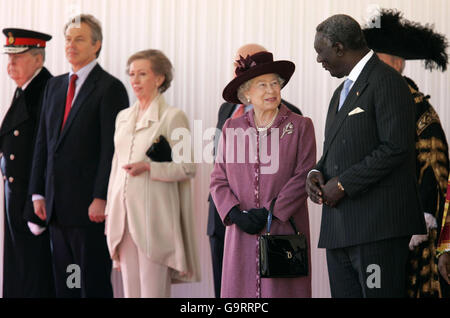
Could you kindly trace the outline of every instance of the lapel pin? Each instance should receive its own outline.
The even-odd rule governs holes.
[[[360,94],[359,90],[356,94],[358,97]]]

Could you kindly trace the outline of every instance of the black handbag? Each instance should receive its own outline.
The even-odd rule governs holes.
[[[149,148],[146,152],[146,154],[152,161],[159,162],[171,162],[172,160],[172,151],[170,145],[167,140],[163,135],[160,135],[155,141]]]
[[[307,241],[305,235],[299,233],[292,218],[289,221],[294,231],[293,235],[274,235],[270,234],[270,230],[275,200],[272,201],[268,217],[267,228],[267,233],[260,236],[259,241],[259,250],[260,276],[264,278],[287,278],[304,276],[308,276],[308,258]]]

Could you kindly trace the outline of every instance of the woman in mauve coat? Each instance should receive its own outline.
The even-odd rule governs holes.
[[[253,110],[238,118],[228,120],[224,125],[215,165],[211,177],[210,191],[219,213],[226,227],[221,297],[261,297],[265,298],[284,297],[311,297],[310,232],[305,185],[307,174],[314,166],[316,159],[316,148],[313,124],[310,119],[293,113],[281,102],[280,89],[290,80],[296,66],[290,61],[274,61],[271,52],[260,52],[239,60],[235,78],[224,89],[223,96],[228,102],[250,104],[254,106]],[[299,231],[306,235],[308,243],[309,275],[295,278],[261,278],[259,274],[258,245],[258,236],[265,233],[268,213],[271,202],[275,198],[271,234],[293,234],[293,230],[288,220],[292,217]]]

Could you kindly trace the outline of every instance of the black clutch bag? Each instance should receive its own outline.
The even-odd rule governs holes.
[[[149,148],[146,152],[146,154],[152,161],[159,162],[171,162],[172,160],[172,151],[170,145],[167,140],[163,135],[160,135],[155,141]]]
[[[308,258],[307,241],[305,236],[297,231],[295,224],[292,218],[289,221],[294,231],[293,235],[271,235],[270,230],[273,208],[275,200],[271,203],[267,225],[267,233],[259,237],[259,250],[260,276],[264,278],[284,278],[308,276]]]

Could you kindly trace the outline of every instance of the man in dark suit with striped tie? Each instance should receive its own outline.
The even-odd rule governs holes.
[[[218,299],[220,296],[222,268],[225,228],[210,194],[208,198],[209,203],[209,207],[207,227],[207,235],[209,236],[213,269],[215,295]],[[253,108],[253,105],[234,104],[226,102],[222,104],[218,112],[217,133],[221,131],[223,126],[227,119],[240,117]],[[239,48],[234,59],[234,67],[236,67],[236,61],[239,60],[240,56],[245,57],[263,51],[267,51],[264,47],[258,44],[246,44]],[[301,111],[298,108],[282,99],[282,103],[295,113],[302,115]],[[214,142],[214,149],[217,149],[218,141],[219,143],[220,134],[216,134]]]
[[[327,260],[332,297],[405,297],[405,273],[409,242],[412,235],[426,233],[424,218],[420,206],[415,175],[415,118],[413,101],[407,85],[400,74],[379,60],[375,53],[368,48],[359,24],[351,17],[344,15],[334,15],[317,26],[314,45],[317,55],[317,60],[334,78],[348,77],[335,91],[330,103],[326,122],[324,147],[322,157],[307,178],[307,192],[314,203],[323,204],[321,228],[318,246],[326,249]]]

